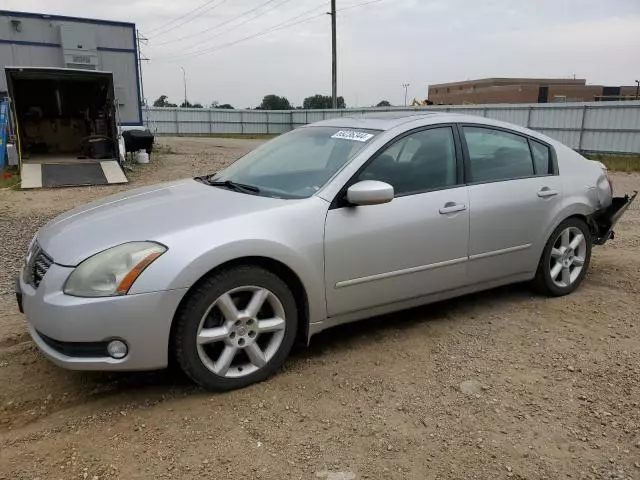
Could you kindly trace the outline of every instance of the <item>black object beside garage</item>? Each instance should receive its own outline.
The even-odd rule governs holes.
[[[126,152],[136,152],[140,150],[144,150],[149,154],[151,154],[154,141],[154,135],[147,129],[143,130],[129,130],[121,132],[125,145]]]

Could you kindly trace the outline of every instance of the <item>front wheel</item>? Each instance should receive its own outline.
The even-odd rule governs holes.
[[[564,221],[554,230],[547,243],[540,261],[534,282],[535,289],[544,294],[552,296],[561,296],[573,292],[582,282],[587,272],[590,261],[592,244],[590,231],[585,222],[577,218],[569,218]]]
[[[178,314],[174,338],[174,352],[183,371],[194,381],[207,389],[220,391],[240,388],[266,379],[281,367],[289,353],[295,340],[297,325],[297,311],[295,299],[286,284],[276,275],[259,267],[242,266],[217,273],[203,281],[190,295]]]

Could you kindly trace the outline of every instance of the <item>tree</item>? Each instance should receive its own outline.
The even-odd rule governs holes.
[[[231,105],[227,103],[228,104],[221,104],[217,101],[213,101],[210,106],[210,108],[215,109],[233,109],[235,108]]]
[[[391,106],[390,102],[386,100],[382,100],[375,106],[378,107],[389,107]]]
[[[159,98],[154,101],[153,106],[156,107],[177,107],[177,105],[172,103],[168,102],[168,98],[167,95],[161,95]]]
[[[286,110],[293,109],[289,101],[285,96],[281,97],[274,94],[270,94],[265,96],[257,109],[264,110]]]
[[[303,102],[303,109],[332,109],[332,97],[316,94],[316,95],[305,98]],[[341,96],[337,98],[338,108],[346,108],[345,99]]]
[[[193,104],[188,101],[181,103],[180,108],[203,108],[202,104],[198,103]]]

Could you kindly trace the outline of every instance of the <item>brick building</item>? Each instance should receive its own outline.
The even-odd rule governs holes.
[[[635,99],[637,93],[636,86],[625,86],[613,87],[598,85],[587,85],[585,79],[551,79],[529,78],[487,78],[481,79],[430,85],[428,91],[428,99],[435,104],[479,104],[502,103],[531,103],[601,101],[614,100],[628,100]]]

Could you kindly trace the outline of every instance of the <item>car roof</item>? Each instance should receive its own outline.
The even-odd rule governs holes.
[[[341,128],[366,129],[386,131],[402,125],[412,123],[406,127],[411,128],[442,123],[465,123],[499,127],[540,139],[555,145],[561,145],[559,142],[539,132],[511,123],[485,117],[448,112],[429,112],[423,111],[387,112],[374,112],[334,118],[307,125],[307,127],[322,126]]]
[[[333,118],[311,124],[314,126],[324,126],[367,129],[380,130],[385,131],[406,123],[417,120],[438,117],[444,114],[437,112],[411,111],[404,112],[400,111],[392,112],[366,112],[359,114],[352,114],[348,116]]]

